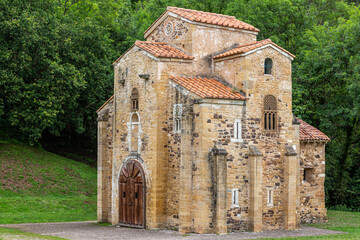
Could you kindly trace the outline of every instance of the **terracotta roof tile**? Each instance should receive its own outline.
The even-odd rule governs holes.
[[[297,118],[300,122],[300,141],[326,141],[326,142],[330,141],[330,138],[328,137],[322,132],[321,131],[302,120],[298,118]]]
[[[152,42],[140,41],[136,41],[134,45],[148,52],[157,57],[162,58],[169,58],[188,59],[193,59],[193,57],[178,49],[166,43],[162,42]]]
[[[243,100],[247,99],[239,93],[233,92],[233,89],[214,79],[203,78],[197,77],[180,77],[170,76],[170,79],[188,90],[203,98],[215,98],[226,99]]]
[[[179,8],[175,7],[167,7],[167,11],[160,16],[156,22],[167,12],[171,12],[191,21],[221,26],[228,27],[256,32],[259,32],[260,30],[251,25],[241,21],[237,19],[233,16],[224,15],[220,14],[205,12],[195,10]],[[145,36],[146,34],[155,23],[154,23],[144,32]]]
[[[95,112],[98,112],[110,102],[114,97],[114,95],[112,95],[98,110]]]
[[[238,54],[242,54],[258,48],[270,44],[280,49],[286,53],[293,57],[295,57],[295,55],[294,55],[289,52],[271,41],[271,39],[265,39],[265,40],[253,42],[248,44],[240,45],[230,50],[223,53],[217,55],[213,57],[215,59],[229,56]]]

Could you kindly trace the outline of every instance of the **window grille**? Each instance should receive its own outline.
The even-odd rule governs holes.
[[[264,73],[267,74],[272,74],[272,64],[273,66],[272,61],[272,59],[268,58],[265,59],[264,68]]]
[[[269,131],[276,131],[277,129],[277,101],[275,97],[271,95],[267,95],[264,99],[264,120],[263,118],[264,124],[264,130]]]
[[[137,89],[135,87],[132,91],[131,98],[131,109],[134,111],[139,110],[139,93]]]
[[[182,108],[182,104],[174,104],[173,112],[174,116],[174,132],[176,133],[180,133],[181,131],[181,126],[182,128],[181,124]]]

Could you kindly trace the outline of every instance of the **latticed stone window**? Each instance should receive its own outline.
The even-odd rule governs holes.
[[[173,112],[174,116],[174,132],[176,133],[180,133],[181,131],[181,124],[182,108],[182,104],[174,104]]]
[[[137,89],[135,87],[132,91],[131,98],[131,108],[133,111],[137,111],[139,108],[139,93]]]
[[[276,131],[277,129],[277,102],[275,97],[271,95],[267,95],[264,99],[264,117],[263,121],[264,125],[264,130],[267,131]]]
[[[272,59],[268,58],[265,59],[264,68],[264,73],[267,74],[272,74],[272,68],[273,64],[272,63]]]

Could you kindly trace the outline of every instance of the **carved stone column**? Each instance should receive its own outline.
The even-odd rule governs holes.
[[[249,216],[249,230],[254,232],[258,232],[262,230],[262,179],[263,175],[262,170],[262,161],[263,155],[255,145],[250,145],[249,148],[250,175],[250,193]]]

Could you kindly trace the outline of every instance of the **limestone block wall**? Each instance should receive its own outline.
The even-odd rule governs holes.
[[[147,41],[167,42],[191,55],[195,57],[194,64],[194,68],[197,75],[208,75],[211,73],[212,63],[212,56],[213,56],[237,44],[244,44],[254,42],[256,41],[256,33],[238,30],[231,30],[224,27],[217,26],[197,25],[184,21],[173,16],[168,16],[154,31],[147,36]]]
[[[117,184],[120,170],[124,161],[131,158],[136,158],[143,163],[147,181],[146,200],[146,225],[150,228],[176,227],[178,219],[178,205],[176,191],[169,193],[170,189],[167,181],[172,186],[178,186],[178,184],[174,183],[177,172],[168,170],[176,167],[176,159],[169,159],[168,148],[168,138],[169,90],[169,76],[187,72],[191,72],[191,61],[185,61],[174,59],[158,59],[151,57],[141,49],[135,47],[124,55],[118,64],[114,67],[115,75],[114,86],[115,84],[115,96],[116,106],[115,121],[114,147],[113,174],[112,179],[114,184],[112,205],[113,209],[112,224],[118,223],[118,189]],[[130,150],[134,150],[134,146],[129,146],[133,139],[131,119],[134,114],[137,114],[141,124],[135,127],[139,129],[138,140],[138,147],[137,156],[130,154]],[[131,102],[130,95],[133,88],[137,88],[139,92],[139,110],[135,111],[131,111]],[[150,78],[146,80],[140,77],[139,74],[149,74]]]
[[[300,215],[302,223],[321,223],[327,221],[326,213],[325,200],[324,184],[325,178],[325,143],[321,142],[301,142],[300,147],[301,154],[300,163],[300,177],[301,181],[300,190]],[[308,176],[304,177],[304,171],[308,171],[305,174]]]
[[[227,193],[225,198],[227,215],[227,226],[228,230],[243,230],[247,229],[247,222],[249,198],[249,169],[248,160],[246,155],[247,147],[240,139],[234,139],[234,126],[236,120],[240,120],[242,129],[245,129],[243,120],[244,112],[244,101],[219,100],[205,100],[195,106],[195,124],[198,128],[195,129],[195,137],[194,141],[195,149],[195,154],[198,159],[206,159],[210,150],[215,142],[220,146],[227,151]],[[206,175],[206,161],[197,160],[194,164],[196,171],[194,178],[194,189],[198,180],[203,188],[202,198],[206,199],[206,188],[211,188],[211,182],[204,182],[202,175]],[[232,204],[232,189],[238,189],[238,205]],[[200,203],[202,210],[206,212],[205,206],[209,206],[204,203]],[[208,219],[202,221],[211,220],[210,215]],[[211,178],[211,176],[207,176],[207,179]],[[192,208],[196,209],[197,205]],[[214,227],[210,224],[210,228]]]
[[[114,99],[108,102],[98,114],[98,161],[97,172],[98,178],[97,191],[98,195],[97,200],[97,215],[98,221],[103,222],[109,222],[111,219],[111,196],[112,184],[111,180],[112,172],[112,157],[113,145],[112,141],[113,129],[113,119]]]
[[[194,97],[192,94],[188,95],[184,94],[182,91],[175,87],[171,87],[169,90],[169,100],[167,110],[167,128],[166,128],[168,140],[166,145],[168,157],[167,190],[166,197],[166,201],[167,228],[174,229],[184,228],[184,226],[190,227],[193,221],[188,219],[193,217],[190,215],[191,207],[187,201],[191,201],[191,192],[192,184],[191,180],[192,176],[191,170],[192,160],[191,155],[193,148],[192,144],[194,123],[192,120],[193,116],[193,105]],[[181,111],[180,116],[182,131],[175,131],[175,122],[174,118],[177,113],[176,110],[176,106]],[[185,217],[180,217],[180,211],[183,211],[181,214]],[[181,203],[183,209],[180,210]]]
[[[298,150],[298,128],[292,124],[293,117],[292,112],[292,106],[291,91],[292,87],[291,78],[291,60],[272,48],[268,47],[245,56],[227,60],[215,62],[214,68],[214,72],[219,75],[224,79],[229,79],[230,83],[237,87],[244,92],[249,99],[246,102],[246,129],[244,129],[244,138],[247,139],[247,144],[252,144],[257,145],[260,151],[264,154],[263,165],[263,230],[281,228],[285,227],[284,217],[289,209],[296,212],[296,209],[289,208],[285,209],[286,205],[291,202],[298,206],[297,196],[293,193],[289,198],[289,179],[285,178],[286,171],[284,163],[285,159],[285,146],[292,146]],[[263,131],[263,105],[264,97],[269,94],[275,96],[277,100],[277,110],[278,122],[277,131],[272,133]],[[273,62],[273,70],[271,75],[264,74],[264,62],[266,58],[271,58]],[[268,195],[271,190],[272,197],[272,203],[268,203]],[[297,225],[296,219],[293,219],[293,226]],[[298,182],[294,189],[297,193]],[[298,174],[298,170],[294,173]]]
[[[132,131],[131,119],[133,114],[137,114],[139,119],[138,150],[138,160],[142,162],[146,177],[146,225],[150,228],[164,227],[165,217],[165,199],[166,173],[167,169],[166,156],[163,151],[164,147],[164,137],[161,129],[165,126],[164,121],[162,116],[165,108],[166,90],[165,92],[166,84],[160,81],[158,73],[158,63],[140,50],[133,47],[120,61],[115,67],[115,95],[116,109],[114,121],[115,125],[114,136],[113,173],[112,180],[113,180],[112,221],[113,225],[118,223],[118,180],[121,167],[124,161],[130,158],[130,147]],[[139,92],[139,111],[131,111],[131,102],[130,95],[133,88],[137,88]],[[150,74],[150,79],[146,80],[139,77],[139,74]],[[124,84],[117,82],[122,78],[126,79]]]

